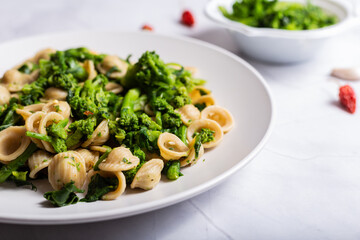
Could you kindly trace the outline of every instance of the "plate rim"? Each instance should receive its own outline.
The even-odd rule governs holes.
[[[104,34],[126,35],[130,34],[149,35],[166,39],[176,40],[180,40],[200,47],[204,47],[221,53],[233,59],[241,64],[253,73],[259,80],[268,96],[271,110],[269,123],[266,131],[262,138],[247,156],[233,166],[211,180],[201,184],[193,188],[168,196],[164,198],[145,203],[127,207],[127,211],[124,212],[120,209],[103,210],[99,212],[89,212],[73,214],[65,214],[60,216],[52,215],[43,215],[39,214],[29,217],[16,214],[0,214],[0,223],[35,225],[75,224],[103,221],[106,220],[117,219],[140,214],[160,209],[184,201],[211,189],[225,180],[250,162],[261,150],[265,145],[274,129],[276,112],[275,110],[274,101],[270,88],[264,78],[255,68],[242,58],[233,53],[214,44],[190,37],[181,35],[155,33],[151,32],[125,31],[108,31],[89,30],[85,31],[69,31],[51,32],[12,39],[0,43],[0,47],[9,44],[16,44],[17,42],[28,41],[38,38],[52,37],[69,35]]]

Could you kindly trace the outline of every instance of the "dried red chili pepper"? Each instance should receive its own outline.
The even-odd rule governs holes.
[[[142,26],[142,30],[153,31],[153,27],[147,24],[146,24]]]
[[[352,87],[348,85],[343,85],[345,86],[341,86],[339,90],[339,98],[341,103],[346,109],[348,111],[351,113],[354,113],[356,109],[356,96],[354,91]]]
[[[185,10],[182,14],[181,22],[185,25],[190,27],[194,25],[195,24],[195,20],[193,15],[189,10]]]
[[[94,114],[90,111],[86,111],[85,110],[84,115],[89,116],[87,115],[92,115]]]

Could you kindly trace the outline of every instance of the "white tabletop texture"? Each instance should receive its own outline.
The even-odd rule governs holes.
[[[338,102],[338,84],[330,80],[329,73],[333,67],[360,66],[360,26],[328,41],[321,53],[309,62],[293,65],[276,65],[257,62],[241,55],[227,31],[210,22],[204,15],[203,10],[206,0],[191,1],[159,0],[140,0],[126,1],[94,0],[38,1],[13,0],[0,2],[0,43],[21,37],[51,32],[85,30],[139,31],[144,23],[152,25],[156,33],[175,35],[184,35],[210,42],[235,53],[247,60],[264,76],[273,94],[276,108],[276,121],[275,128],[266,146],[252,162],[221,184],[209,191],[191,199],[178,204],[148,213],[121,219],[95,223],[51,226],[35,226],[0,224],[0,240],[17,239],[149,239],[290,239],[360,239],[360,110],[351,115],[343,109]],[[196,18],[196,24],[192,29],[178,23],[183,8],[192,9]],[[351,82],[356,92],[360,94],[360,82]]]

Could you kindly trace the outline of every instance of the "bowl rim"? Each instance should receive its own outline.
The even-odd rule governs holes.
[[[360,20],[352,16],[350,4],[351,3],[337,0],[320,0],[318,1],[329,2],[335,5],[339,8],[343,9],[346,15],[342,20],[337,23],[333,25],[321,28],[309,30],[294,30],[294,31],[282,29],[264,28],[252,27],[242,23],[231,20],[227,18],[220,13],[220,11],[216,11],[213,9],[218,9],[221,3],[225,2],[222,0],[210,0],[206,5],[204,10],[207,17],[214,22],[230,30],[235,32],[240,33],[248,37],[265,37],[272,38],[295,39],[309,39],[324,38],[329,37],[335,35],[352,27],[355,23],[357,22],[353,19]]]

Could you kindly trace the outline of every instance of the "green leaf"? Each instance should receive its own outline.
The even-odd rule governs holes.
[[[45,198],[51,202],[54,206],[59,207],[75,204],[79,201],[79,199],[75,192],[79,193],[83,193],[84,191],[80,189],[79,189],[75,186],[73,180],[69,183],[65,184],[63,188],[59,190],[55,191],[46,192],[44,195],[44,199]]]
[[[91,202],[99,200],[104,195],[109,192],[113,191],[117,188],[118,184],[118,179],[116,178],[105,178],[99,175],[100,174],[96,174],[92,177],[88,187],[88,191],[85,197],[79,201],[84,202]]]
[[[5,181],[12,175],[13,171],[17,171],[18,168],[25,165],[26,162],[31,155],[38,149],[36,145],[35,144],[31,142],[27,149],[18,157],[14,160],[12,161],[8,164],[1,167],[0,172],[0,183],[2,183]]]

